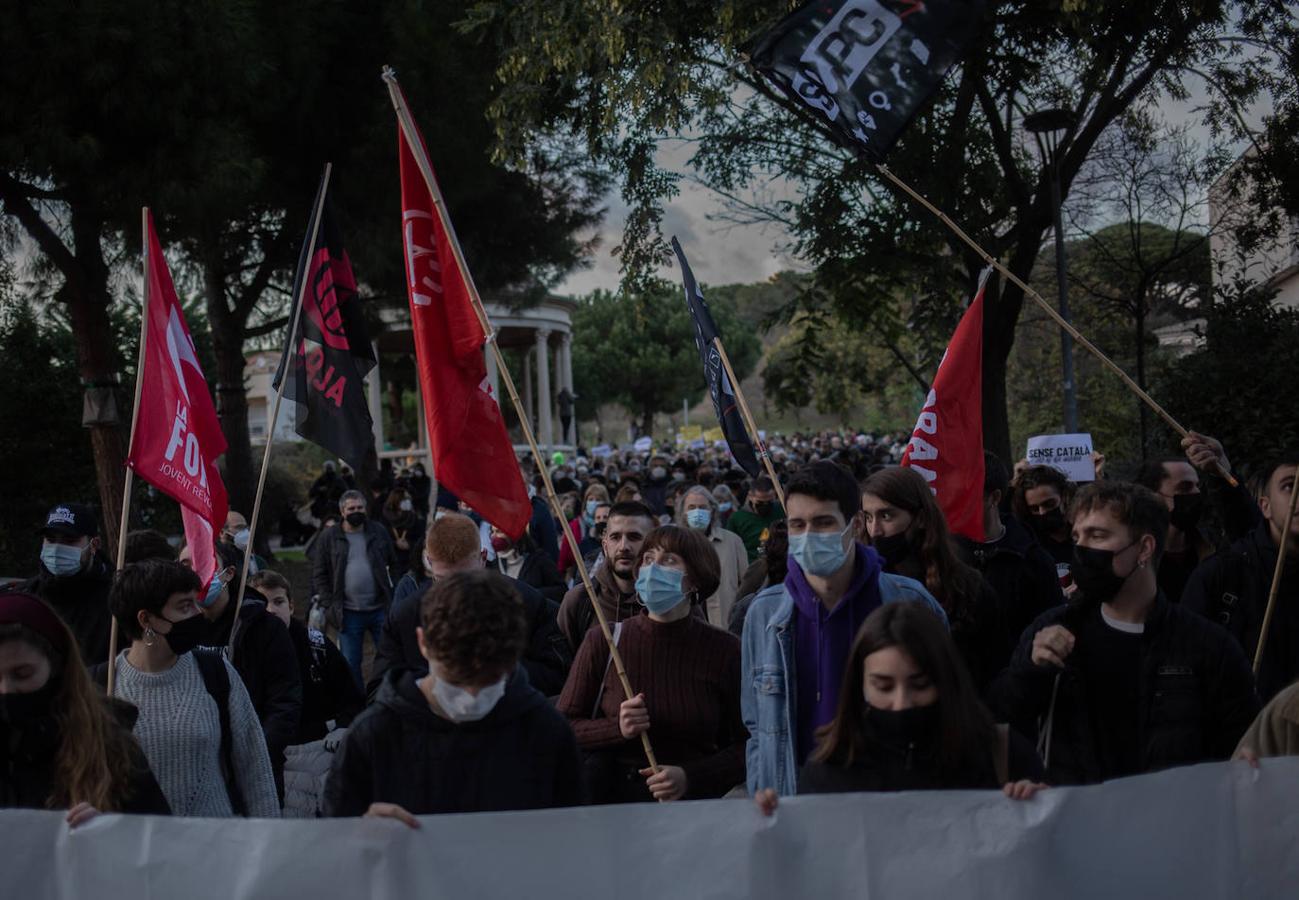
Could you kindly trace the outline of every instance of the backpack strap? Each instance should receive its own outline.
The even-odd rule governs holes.
[[[601,706],[602,698],[608,673],[612,663],[613,653],[611,647],[604,672],[591,714],[592,719],[599,717]],[[612,635],[614,648],[618,645],[620,638],[623,625],[622,621],[614,623]]]
[[[222,775],[234,815],[242,817],[247,817],[247,807],[234,776],[235,770],[232,751],[232,731],[229,709],[231,685],[224,658],[219,652],[197,649],[192,652],[204,682],[205,688],[217,705],[220,723],[220,760]]]

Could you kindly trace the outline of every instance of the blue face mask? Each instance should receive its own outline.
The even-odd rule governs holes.
[[[661,616],[669,612],[681,603],[684,597],[682,585],[684,573],[652,563],[641,567],[635,585],[637,595],[650,613]]]
[[[244,528],[234,534],[233,538],[233,542],[236,547],[241,550],[246,550],[249,542],[250,534],[249,529]]]
[[[819,533],[808,531],[798,535],[788,535],[788,552],[805,574],[827,577],[838,571],[848,558],[849,548],[845,547],[842,540],[851,527],[851,523],[841,532]]]
[[[53,575],[57,577],[67,577],[76,574],[81,571],[83,562],[82,558],[83,548],[68,545],[45,542],[42,547],[40,558],[46,569]]]
[[[689,528],[703,530],[709,526],[711,519],[711,510],[706,509],[694,509],[686,511],[686,520]]]
[[[599,501],[596,499],[591,499],[586,502],[586,516],[588,521],[593,521],[597,506],[599,505]]]
[[[202,601],[200,601],[199,606],[204,609],[211,608],[217,600],[221,592],[226,587],[225,583],[218,574],[212,580]]]
[[[719,511],[723,513],[728,512],[732,509],[732,504],[729,502],[720,502],[719,505]]]

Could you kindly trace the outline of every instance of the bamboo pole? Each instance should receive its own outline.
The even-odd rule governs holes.
[[[553,514],[563,524],[562,531],[576,562],[579,574],[593,607],[602,634],[609,648],[612,662],[627,699],[632,699],[635,695],[605,615],[596,598],[596,593],[576,541],[567,523],[544,460],[507,364],[495,340],[495,334],[467,264],[428,159],[392,69],[385,66],[382,76],[387,84],[400,127],[429,191],[441,223],[461,272],[475,313],[496,361],[499,375],[516,409],[523,433],[538,467]],[[641,732],[641,743],[651,768],[657,772],[659,768],[647,732]]]
[[[773,485],[782,510],[787,514],[783,488],[775,472],[764,440],[761,438],[743,392],[732,367],[720,337],[714,337],[713,344],[718,352],[728,378],[732,384],[741,414],[752,437],[760,459],[764,465]]]
[[[1064,330],[1108,368],[1118,375],[1125,385],[1183,438],[1189,437],[1189,432],[1143,389],[1119,366],[1062,317],[1052,305],[981,246],[947,215],[926,198],[897,176],[881,162],[876,168],[885,178],[934,215],[959,238],[986,262],[1023,291],[1025,295],[1035,302]],[[1238,482],[1219,462],[1215,467],[1219,475],[1233,487],[1238,487]]]
[[[141,330],[137,360],[136,381],[128,446],[128,464],[126,468],[122,510],[119,527],[116,567],[119,572],[124,563],[134,469],[129,463],[129,454],[134,441],[142,392],[149,312],[149,263],[151,247],[149,237],[149,207],[142,207],[142,278]],[[113,696],[115,682],[115,660],[119,638],[119,629],[116,616],[111,616],[110,641],[107,674],[107,696]]]
[[[1296,500],[1299,496],[1299,466],[1292,477],[1290,501],[1278,545],[1278,553],[1268,598],[1257,644],[1253,664],[1253,671],[1256,678],[1259,672],[1284,568],[1287,545],[1290,534],[1292,520],[1296,509]]]
[[[234,641],[239,625],[239,615],[244,597],[250,561],[254,552],[256,532],[278,414],[289,373],[287,366],[276,391],[267,426],[267,435],[253,508],[249,523],[249,541],[244,551],[238,589],[235,602],[235,612],[228,644],[229,649],[233,652]],[[308,239],[306,258],[309,267],[318,234],[333,163],[326,163],[312,219],[312,225]],[[304,271],[297,296],[293,298],[294,308],[285,345],[290,347],[295,339],[309,279]]]

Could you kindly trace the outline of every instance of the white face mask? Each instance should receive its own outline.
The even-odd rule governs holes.
[[[509,677],[505,676],[498,682],[482,689],[475,695],[465,689],[441,680],[433,673],[430,663],[431,693],[447,718],[458,723],[478,721],[486,717],[503,697]]]

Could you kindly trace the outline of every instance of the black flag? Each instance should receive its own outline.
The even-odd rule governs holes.
[[[882,161],[903,130],[931,96],[977,32],[983,12],[983,0],[814,0],[792,13],[746,48],[750,59],[759,72],[840,136],[844,143],[856,147],[877,163]]]
[[[739,465],[754,478],[759,474],[760,465],[739,409],[735,392],[723,366],[719,352],[714,342],[721,336],[677,240],[674,236],[670,242],[681,266],[686,301],[694,326],[696,342],[717,419],[732,454]]]
[[[277,388],[288,370],[284,393],[285,398],[295,401],[295,430],[301,436],[333,452],[359,471],[373,444],[372,421],[362,380],[377,363],[367,332],[353,274],[328,197],[320,195],[327,190],[323,179],[306,235],[316,234],[315,246],[302,246],[293,292],[294,303],[302,296],[303,308],[297,317],[297,332],[289,336],[274,382]],[[320,216],[318,229],[314,220]]]

